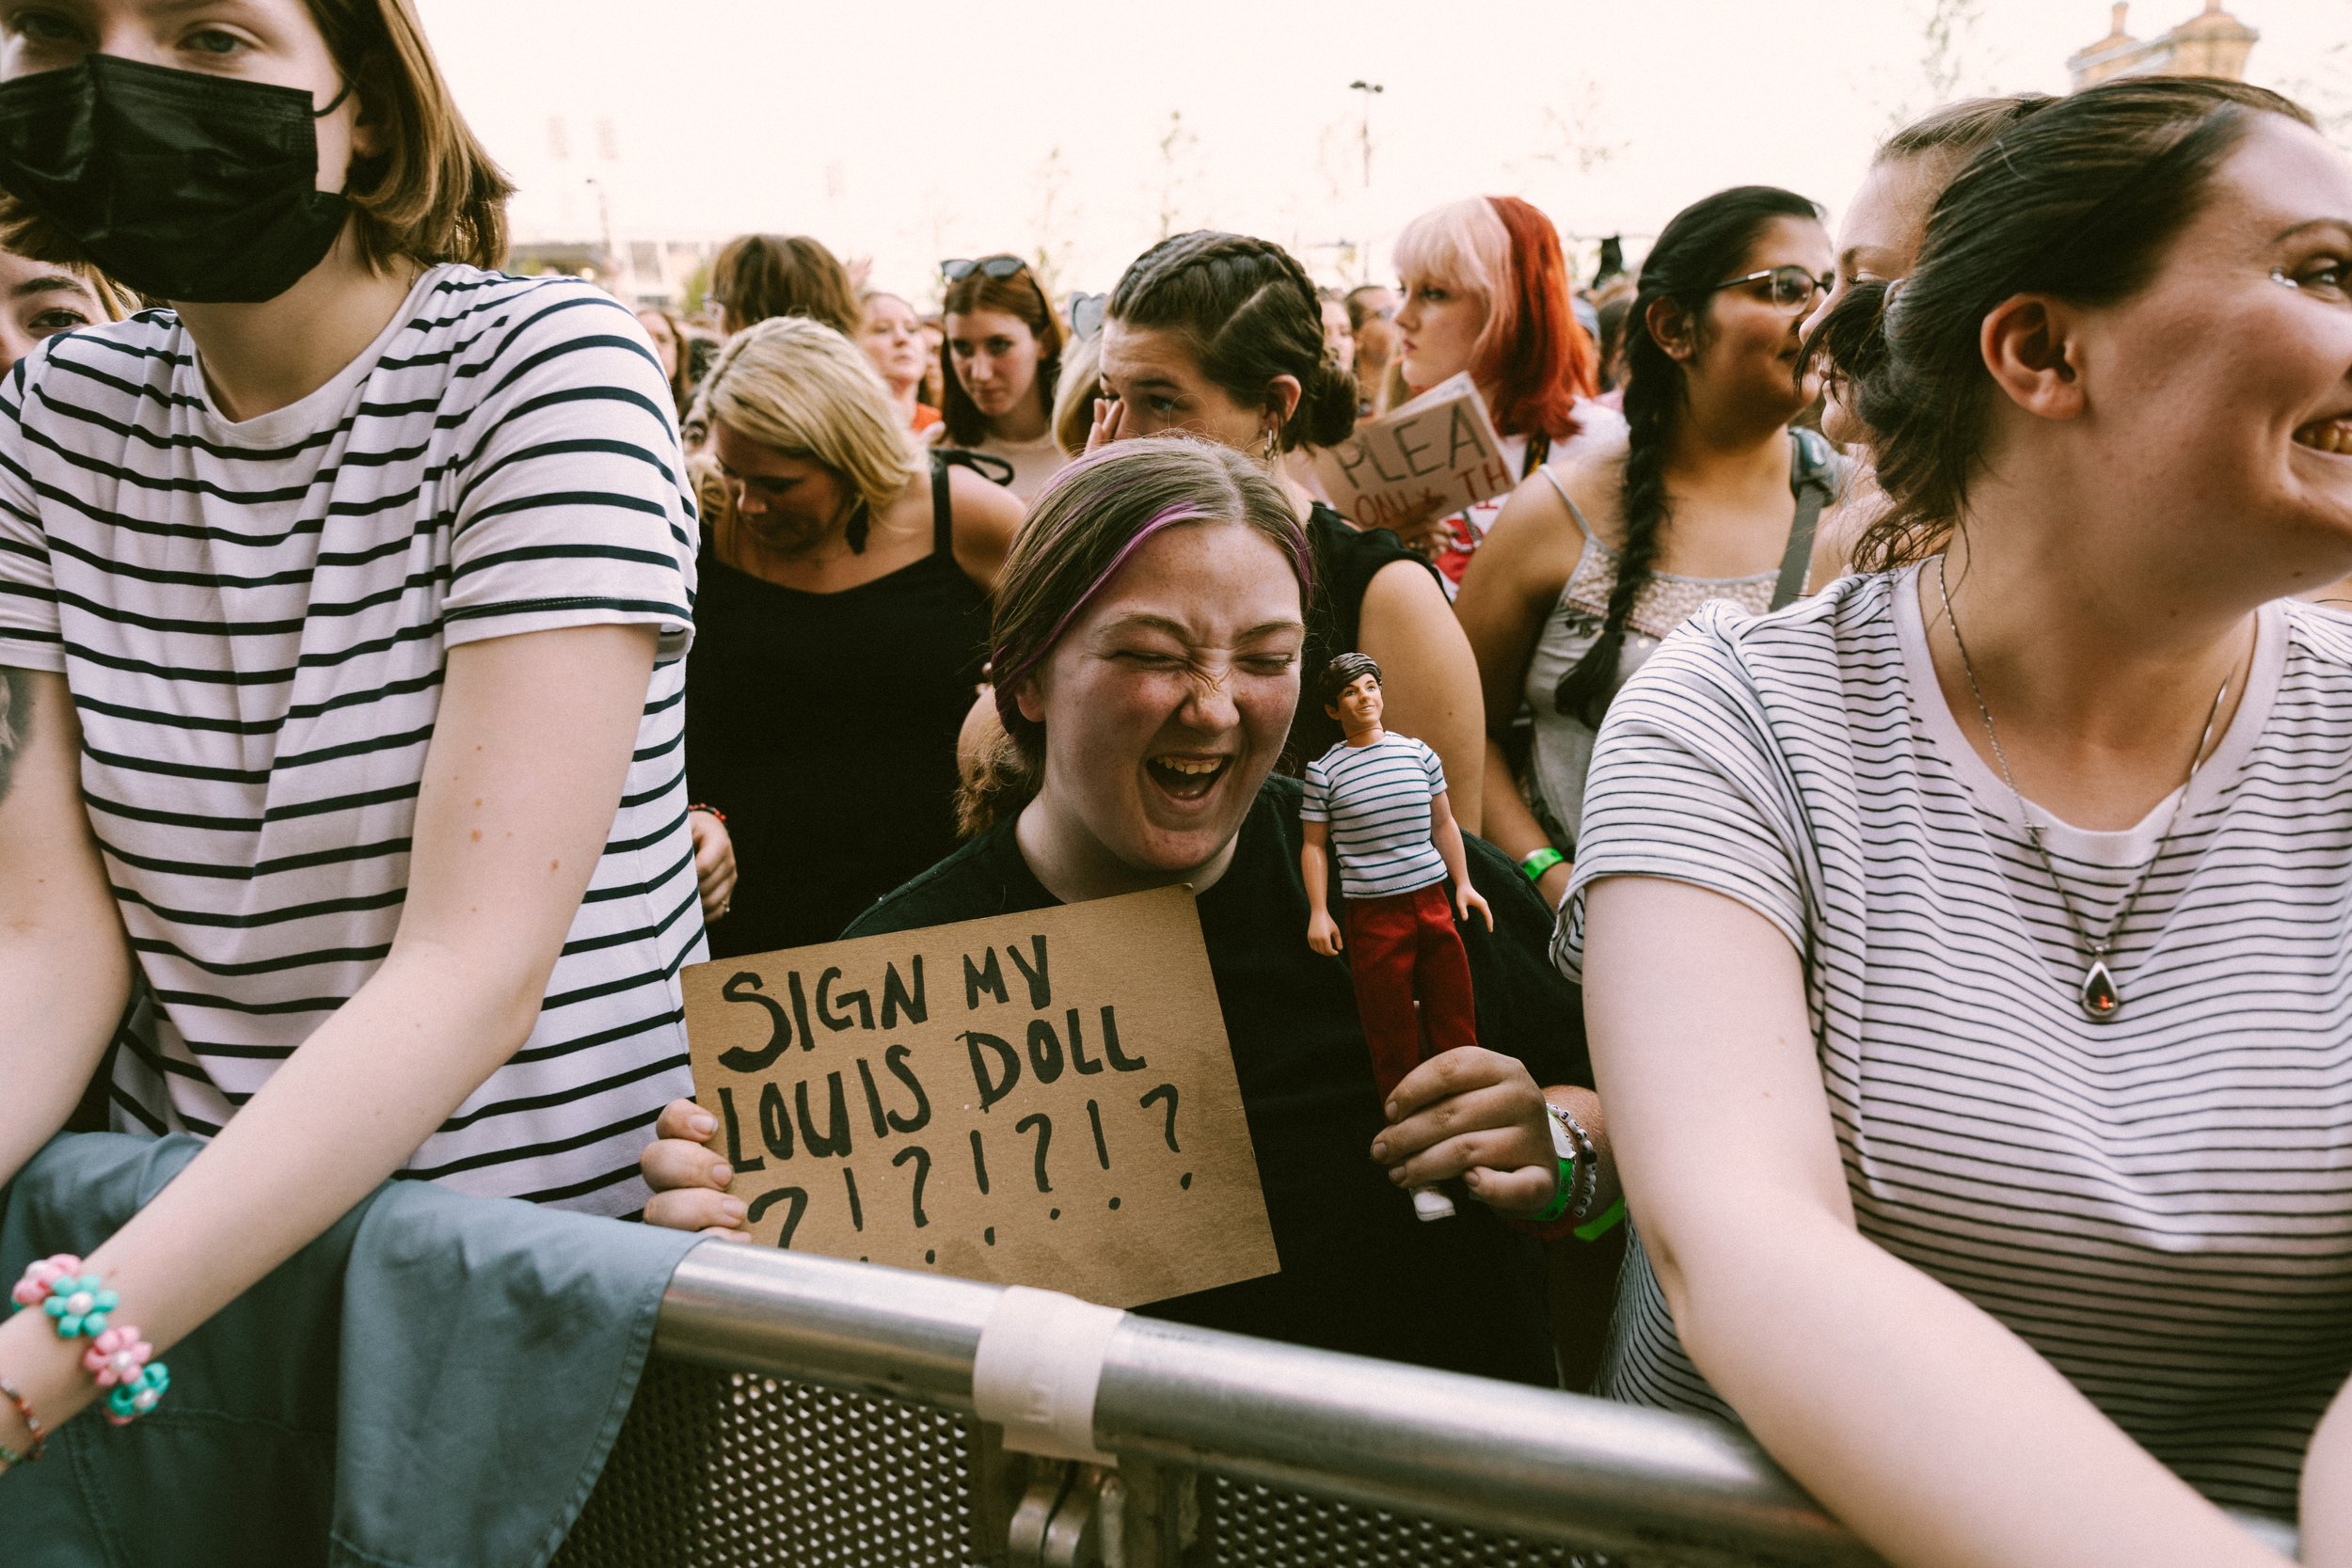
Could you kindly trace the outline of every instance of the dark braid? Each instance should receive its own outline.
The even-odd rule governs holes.
[[[1596,641],[1555,687],[1556,711],[1597,726],[1613,697],[1630,615],[1652,578],[1670,515],[1667,467],[1676,434],[1688,401],[1687,372],[1662,346],[1648,324],[1652,304],[1667,299],[1682,307],[1703,342],[1705,315],[1716,285],[1747,270],[1748,256],[1769,223],[1785,216],[1819,221],[1820,209],[1802,196],[1773,187],[1745,186],[1721,191],[1683,210],[1670,221],[1645,260],[1626,326],[1627,376],[1623,410],[1630,433],[1619,498],[1624,537],[1605,617]]]
[[[1302,265],[1279,245],[1255,237],[1200,230],[1171,237],[1150,248],[1128,268],[1109,300],[1108,317],[1133,327],[1174,332],[1188,341],[1203,375],[1244,406],[1267,406],[1270,383],[1284,374],[1300,382],[1302,397],[1281,430],[1279,449],[1334,445],[1352,432],[1358,395],[1351,376],[1340,370],[1324,337],[1320,297]]]

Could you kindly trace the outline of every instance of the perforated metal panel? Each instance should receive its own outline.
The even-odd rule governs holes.
[[[975,1427],[971,1421],[925,1407],[656,1360],[650,1364],[604,1475],[552,1568],[994,1568],[973,1539]],[[1200,1479],[1199,1540],[1185,1568],[1634,1568],[1623,1561],[1208,1474]]]
[[[1603,1560],[1561,1546],[1533,1543],[1219,1477],[1210,1478],[1204,1506],[1218,1568],[1288,1568],[1329,1564],[1337,1568],[1601,1568]]]
[[[649,1366],[605,1473],[553,1567],[564,1568],[971,1568],[970,1423],[933,1410],[813,1386],[657,1361]]]

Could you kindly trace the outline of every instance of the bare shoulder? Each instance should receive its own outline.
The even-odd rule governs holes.
[[[953,464],[947,469],[948,496],[960,540],[966,527],[1009,537],[1025,516],[1025,504],[1009,489],[962,466]]]
[[[952,546],[959,565],[972,580],[985,589],[993,589],[1025,514],[1025,505],[1009,490],[958,465],[947,469],[948,498],[952,522]]]

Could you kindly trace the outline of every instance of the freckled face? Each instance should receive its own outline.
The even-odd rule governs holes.
[[[1171,528],[1148,540],[1070,629],[1017,695],[1022,713],[1044,724],[1045,777],[1035,809],[1057,817],[1064,840],[1089,843],[1100,856],[1132,875],[1176,881],[1211,864],[1229,848],[1282,747],[1297,703],[1304,613],[1293,567],[1274,542],[1240,523],[1207,523]]]

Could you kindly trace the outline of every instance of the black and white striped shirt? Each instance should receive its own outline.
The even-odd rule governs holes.
[[[574,279],[521,279],[450,264],[426,272],[378,341],[329,383],[291,406],[238,423],[215,413],[187,335],[168,310],[49,341],[0,387],[0,663],[65,673],[84,729],[82,786],[145,983],[147,1018],[119,1055],[113,1086],[119,1126],[214,1132],[379,965],[402,915],[415,809],[449,648],[469,641],[589,624],[655,624],[662,640],[621,806],[529,1040],[419,1148],[405,1173],[478,1192],[625,1213],[644,1204],[635,1161],[660,1104],[690,1090],[675,970],[703,948],[685,811],[680,701],[692,593],[692,524],[666,384],[628,310]]]
[[[2292,1515],[2302,1453],[2315,1422],[2352,1370],[2352,621],[2293,602],[2261,612],[2253,673],[2233,724],[2189,786],[2132,831],[2087,832],[2037,814],[2059,874],[2091,931],[2101,932],[2180,813],[2112,960],[2124,1006],[2111,1021],[2090,1022],[2078,1006],[2083,952],[2007,789],[1963,736],[1930,663],[1914,573],[1845,578],[1818,598],[1761,619],[1712,604],[1660,650],[1612,706],[1598,744],[1555,956],[1569,974],[1581,974],[1585,889],[1599,879],[1634,874],[1687,881],[1733,897],[1768,917],[1802,954],[1823,1080],[1861,1232],[1969,1299],[2025,1338],[2139,1443],[2217,1501]],[[1727,1413],[1680,1350],[1661,1293],[1638,1249],[1629,1264],[1603,1386],[1619,1399]]]
[[[1449,872],[1432,839],[1433,798],[1446,791],[1442,765],[1431,747],[1413,737],[1385,731],[1378,742],[1360,746],[1343,741],[1307,766],[1300,820],[1329,823],[1331,854],[1339,868],[1343,895],[1351,900],[1404,895],[1446,880]]]

